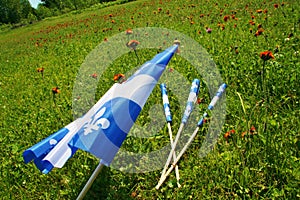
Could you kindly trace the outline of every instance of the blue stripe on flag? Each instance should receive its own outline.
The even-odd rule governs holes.
[[[112,161],[115,155],[118,151],[135,121],[139,114],[141,110],[140,106],[134,102],[125,98],[119,97],[111,100],[103,104],[103,105],[91,118],[90,122],[82,127],[79,133],[74,136],[73,141],[69,144],[76,147],[89,152],[102,159],[108,164]],[[101,112],[101,115],[97,114]]]
[[[23,152],[23,156],[25,163],[27,163],[34,159],[41,157],[45,157],[45,156],[63,137],[70,131],[66,128],[63,128],[58,131],[34,145],[30,148]]]

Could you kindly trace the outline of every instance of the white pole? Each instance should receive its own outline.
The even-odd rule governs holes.
[[[192,111],[194,103],[196,102],[198,93],[199,93],[200,82],[198,79],[194,79],[192,83],[192,84],[187,102],[186,106],[181,122],[178,132],[177,132],[175,140],[172,146],[172,148],[170,152],[163,170],[161,174],[161,178],[159,179],[163,179],[162,178],[166,172],[171,161],[172,157],[175,152],[176,146],[177,144],[184,127]]]
[[[172,158],[173,154],[175,154],[175,151],[177,143],[179,139],[181,133],[183,129],[184,125],[185,124],[181,123],[180,127],[176,135],[175,141],[174,141],[173,145],[171,144],[172,149],[171,150],[168,157],[163,170],[161,174],[161,178],[163,177],[166,172],[166,170],[167,170]]]
[[[161,177],[156,187],[154,188],[159,189],[162,184],[170,173],[174,168],[177,163],[189,146],[195,137],[199,129],[203,124],[207,116],[207,112],[205,112],[199,121],[197,125],[197,127],[191,136],[188,141],[179,154],[176,159],[172,164],[168,170],[168,171],[161,175]],[[216,103],[225,91],[225,90],[227,86],[224,82],[219,88],[216,94],[211,101],[209,105],[207,110],[212,110],[214,107]],[[176,145],[176,141],[177,142],[175,139],[174,145]],[[175,149],[173,146],[172,150]],[[163,170],[166,171],[166,169]],[[176,138],[177,140],[177,137]],[[169,163],[168,164],[169,166]]]
[[[181,187],[180,182],[179,183],[180,177],[179,172],[178,165],[175,166],[175,172],[177,181],[177,185],[179,189]],[[174,143],[172,134],[171,125],[169,122],[167,123],[169,132],[170,140],[172,148],[173,148],[173,143]],[[177,160],[176,159],[176,155],[174,151],[173,153],[173,161]]]
[[[104,165],[100,160],[100,162],[97,167],[94,171],[93,173],[80,193],[77,198],[76,200],[82,200],[85,196],[87,192],[90,188],[96,178],[104,166]]]
[[[191,136],[188,141],[183,148],[174,161],[168,170],[168,171],[164,172],[166,173],[162,175],[156,187],[154,188],[159,189],[160,187],[168,176],[172,171],[176,165],[177,163],[185,152],[189,146],[192,142],[196,135],[199,129],[199,127],[197,127]]]

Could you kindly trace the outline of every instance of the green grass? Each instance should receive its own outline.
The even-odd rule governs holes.
[[[72,121],[72,92],[77,73],[86,56],[99,44],[108,38],[129,28],[152,27],[166,28],[180,32],[192,38],[204,47],[212,57],[228,87],[226,94],[226,120],[220,137],[214,149],[205,158],[199,158],[199,149],[207,131],[208,125],[204,126],[179,164],[182,188],[177,189],[175,177],[172,173],[159,191],[154,188],[160,176],[160,170],[139,174],[131,174],[110,168],[105,168],[98,177],[87,195],[86,199],[239,199],[295,199],[300,197],[299,184],[300,180],[299,149],[300,105],[299,107],[300,43],[300,4],[295,1],[224,1],[185,1],[149,0],[128,3],[100,9],[96,7],[77,14],[70,14],[49,19],[24,27],[0,33],[0,141],[2,148],[0,155],[0,196],[4,199],[75,199],[97,165],[98,160],[87,152],[79,151],[66,164],[62,169],[55,169],[47,175],[41,174],[33,164],[24,164],[22,154],[26,149]],[[137,59],[132,52],[117,59],[102,76],[97,87],[96,99],[100,98],[113,83],[113,76],[117,73],[125,73],[136,66]],[[149,139],[129,137],[122,148],[135,152],[147,152],[159,149],[169,142],[166,128]],[[180,72],[190,81],[194,78],[202,78],[179,53],[169,66]],[[140,126],[149,122],[148,112],[150,105],[160,104],[160,94],[157,86],[137,122]],[[199,106],[200,113],[195,114],[199,118],[210,100],[205,81],[200,95],[204,98],[204,103]],[[141,62],[151,58],[157,51],[138,50]],[[264,63],[258,54],[267,50],[272,51],[275,58]],[[178,128],[182,112],[174,109],[174,131]],[[249,130],[252,126],[256,127],[256,134],[242,137],[242,133]],[[233,129],[236,133],[226,142],[222,135]],[[51,88],[59,85],[61,92],[53,99]],[[262,25],[264,31],[262,35],[254,37],[258,24]],[[176,108],[176,94],[170,94],[172,108]],[[45,67],[44,78],[35,70],[39,67]],[[224,16],[233,14],[238,19],[223,20]],[[211,34],[206,33],[205,27],[213,29]],[[258,8],[268,12],[257,13]],[[174,39],[170,38],[166,43],[171,44]],[[254,20],[255,25],[250,25],[249,20]],[[279,8],[273,7],[277,3]]]

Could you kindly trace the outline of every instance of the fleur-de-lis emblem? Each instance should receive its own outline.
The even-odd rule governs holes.
[[[107,119],[103,117],[102,117],[106,110],[106,108],[104,107],[98,111],[94,116],[92,116],[91,120],[83,127],[84,131],[84,135],[87,135],[95,131],[99,130],[99,128],[103,129],[107,129],[110,125],[110,121]]]

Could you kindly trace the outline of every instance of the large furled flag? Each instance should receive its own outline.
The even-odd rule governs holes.
[[[82,117],[77,119],[63,128],[26,150],[23,154],[24,161],[27,163],[33,160],[38,169],[44,173],[49,173],[55,167],[61,168],[66,162],[76,152],[78,148],[91,153],[102,160],[100,161],[108,167],[111,163],[126,137],[155,86],[170,60],[179,47],[175,45],[158,54],[151,60],[145,63],[124,83],[115,83],[87,113]]]

